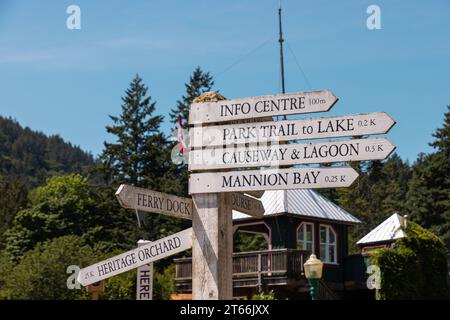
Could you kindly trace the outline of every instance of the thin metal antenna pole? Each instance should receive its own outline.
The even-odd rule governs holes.
[[[281,0],[280,2],[280,6],[278,11],[279,17],[279,34],[280,54],[280,60],[281,74],[281,78],[282,92],[284,95],[285,91],[285,86],[284,71],[284,67],[283,48],[283,38],[282,29],[281,10],[282,12],[281,5]]]

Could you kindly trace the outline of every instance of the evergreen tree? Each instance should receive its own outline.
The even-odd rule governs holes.
[[[8,176],[0,177],[0,251],[5,245],[4,232],[10,227],[15,216],[18,211],[26,207],[28,201],[28,197],[27,179],[22,176],[12,176]]]
[[[450,141],[450,106],[448,110],[445,116],[444,123],[442,128],[437,129],[433,136],[435,139],[430,145],[436,148],[436,152],[427,155],[421,154],[413,166],[413,176],[409,183],[409,191],[407,195],[407,200],[408,206],[411,212],[411,218],[420,225],[431,230],[431,231],[439,236],[450,246]]]
[[[211,91],[214,84],[213,79],[209,72],[203,72],[198,65],[190,77],[189,83],[185,83],[186,91],[186,95],[182,96],[181,100],[178,100],[176,108],[171,109],[170,115],[172,123],[177,123],[179,114],[181,115],[183,127],[186,127],[188,122],[189,108],[195,98],[199,96],[205,92]]]
[[[156,106],[156,102],[151,102],[151,96],[146,96],[148,88],[143,83],[141,78],[136,74],[122,100],[122,114],[118,117],[109,115],[114,125],[106,127],[108,133],[114,134],[118,140],[114,143],[104,143],[105,148],[100,158],[102,162],[105,175],[109,182],[118,183],[128,183],[136,186],[157,188],[165,170],[164,166],[168,165],[167,156],[163,153],[167,147],[167,139],[160,130],[160,126],[163,120],[163,116],[159,115],[153,116]]]
[[[187,128],[188,122],[189,108],[193,101],[202,94],[211,90],[214,83],[212,76],[207,72],[203,72],[200,67],[196,67],[191,76],[189,82],[185,84],[186,92],[179,101],[178,99],[176,108],[171,109],[170,116],[172,123],[178,123],[178,117],[181,116],[181,121],[183,128]],[[165,180],[170,182],[171,186],[169,188],[176,194],[183,196],[187,196],[188,186],[188,175],[187,164],[176,165],[172,163],[171,167],[167,170],[166,175],[169,179]],[[170,146],[169,152],[171,152],[173,148],[177,148],[175,141]]]

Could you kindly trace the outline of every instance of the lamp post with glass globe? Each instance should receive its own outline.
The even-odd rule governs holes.
[[[318,280],[322,278],[323,263],[313,254],[309,257],[309,258],[304,264],[305,277],[309,280],[310,284],[310,292],[312,300],[317,300],[317,296]]]

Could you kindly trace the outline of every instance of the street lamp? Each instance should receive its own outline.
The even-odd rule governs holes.
[[[312,300],[317,300],[317,294],[318,280],[322,278],[323,263],[313,254],[312,253],[310,257],[309,258],[304,264],[305,277],[309,280],[311,286],[310,291],[311,296]]]

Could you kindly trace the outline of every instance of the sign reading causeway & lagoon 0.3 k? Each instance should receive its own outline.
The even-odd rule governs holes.
[[[225,192],[311,188],[348,187],[358,178],[358,174],[352,167],[344,167],[272,168],[306,164],[313,164],[385,159],[396,148],[386,138],[377,138],[323,141],[294,144],[282,144],[288,141],[363,136],[387,133],[396,123],[387,113],[380,112],[361,114],[274,121],[267,121],[267,116],[277,116],[324,111],[328,111],[338,99],[330,92],[325,90],[303,94],[304,98],[299,98],[299,93],[262,97],[246,98],[198,104],[192,104],[190,110],[190,139],[189,170],[194,172],[190,173],[189,186],[189,194],[217,192]],[[269,167],[272,169],[244,170],[257,167]],[[241,122],[237,120],[256,118],[251,122]],[[238,168],[243,170],[233,171],[225,170]],[[222,125],[217,122],[234,122]],[[297,101],[312,102],[303,104]],[[319,104],[321,108],[313,108]]]

